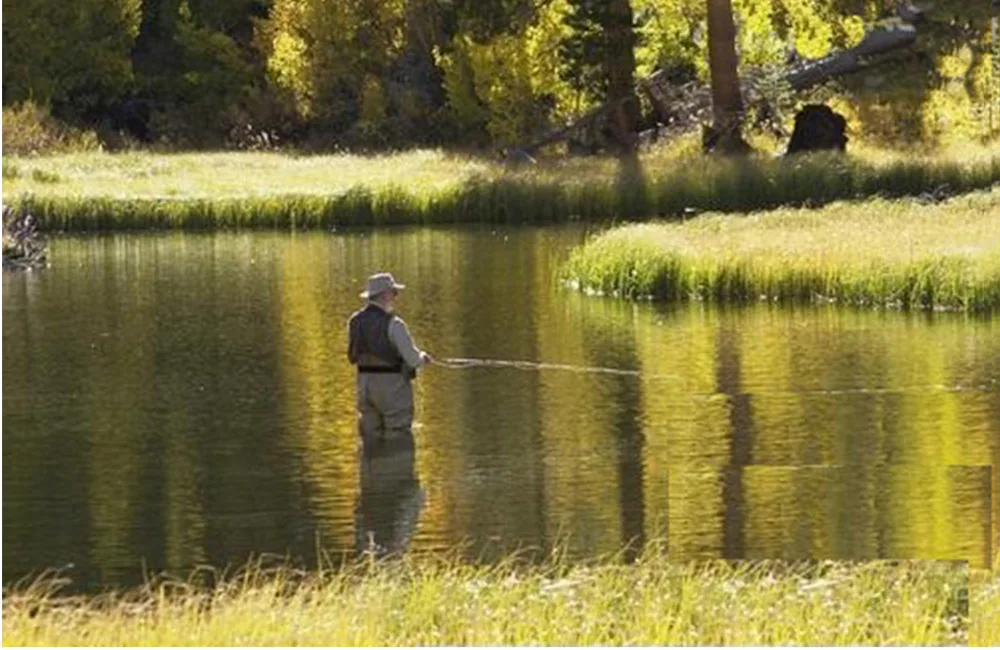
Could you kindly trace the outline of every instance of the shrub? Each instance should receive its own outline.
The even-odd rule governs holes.
[[[4,107],[2,112],[3,132],[2,149],[4,154],[25,155],[101,149],[101,142],[94,132],[77,128],[64,123],[52,117],[48,108],[29,101],[10,107]],[[4,178],[9,178],[6,164],[4,170]]]

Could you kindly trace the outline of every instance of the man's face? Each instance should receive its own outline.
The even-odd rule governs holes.
[[[396,300],[399,294],[399,290],[393,289],[388,291],[383,294],[383,305],[387,311],[392,311],[395,306]]]

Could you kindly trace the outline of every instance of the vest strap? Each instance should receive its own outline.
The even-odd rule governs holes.
[[[402,365],[388,366],[359,366],[357,368],[359,374],[397,374],[402,372]]]

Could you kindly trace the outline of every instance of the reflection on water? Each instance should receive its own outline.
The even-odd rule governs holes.
[[[364,442],[359,453],[360,488],[356,522],[356,549],[358,553],[369,553],[377,557],[398,554],[405,551],[416,528],[418,516],[423,500],[423,494],[414,471],[415,445],[411,432],[400,433],[396,432],[390,437]]]
[[[89,586],[134,581],[147,569],[181,572],[200,564],[237,565],[253,554],[274,553],[314,565],[318,552],[354,554],[362,544],[419,553],[466,545],[472,558],[563,543],[574,556],[593,556],[662,537],[672,557],[962,558],[985,565],[997,540],[997,466],[1000,462],[1000,326],[997,319],[944,314],[878,313],[830,309],[667,307],[587,298],[561,291],[554,281],[555,266],[584,234],[579,228],[417,229],[345,234],[221,234],[58,239],[47,272],[3,276],[3,470],[4,582],[36,569],[72,565],[71,576]],[[416,341],[433,354],[637,369],[639,376],[509,368],[428,369],[416,382],[416,453],[398,462],[359,462],[352,369],[345,362],[346,317],[358,306],[357,292],[370,271],[385,268],[410,286],[400,305]]]

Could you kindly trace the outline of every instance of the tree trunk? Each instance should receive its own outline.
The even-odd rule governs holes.
[[[736,31],[733,17],[731,0],[707,0],[709,47],[709,57],[713,110],[713,124],[704,144],[707,150],[728,154],[749,152],[749,146],[743,141],[741,133],[743,106],[737,67],[737,60],[735,44]]]
[[[639,106],[635,91],[635,62],[634,49],[636,40],[633,23],[633,13],[630,0],[608,0],[608,23],[606,27],[607,44],[605,65],[608,81],[608,101],[615,107],[611,119],[616,138],[623,154],[632,154],[636,148],[636,134],[639,117]]]

